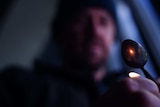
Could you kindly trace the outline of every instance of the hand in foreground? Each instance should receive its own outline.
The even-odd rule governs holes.
[[[160,107],[160,95],[159,90],[156,84],[152,81],[148,79],[138,78],[126,78],[113,87],[107,92],[97,100],[93,107]]]

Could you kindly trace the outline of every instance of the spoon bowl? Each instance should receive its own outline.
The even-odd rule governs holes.
[[[146,50],[138,43],[132,40],[128,39],[124,41],[123,41],[121,49],[122,55],[123,58],[127,65],[131,67],[138,68],[142,68],[146,63],[148,58]]]

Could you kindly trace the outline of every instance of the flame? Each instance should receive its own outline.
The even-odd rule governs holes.
[[[130,78],[139,78],[141,75],[135,72],[130,72],[129,75]]]
[[[135,55],[135,51],[131,48],[129,48],[129,55],[134,56]]]

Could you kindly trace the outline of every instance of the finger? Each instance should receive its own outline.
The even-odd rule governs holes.
[[[144,91],[142,90],[148,91],[152,93],[158,97],[159,97],[159,89],[157,85],[158,84],[155,84],[152,80],[148,79],[140,78],[136,78],[134,80],[137,82],[138,86],[138,91]]]
[[[142,91],[141,91],[133,93],[130,98],[128,98],[130,102],[130,105],[133,105],[128,107],[159,107],[160,103],[160,98],[159,98],[152,93],[151,93],[148,91],[144,91],[146,90]]]
[[[138,91],[142,91],[145,90],[150,92],[154,94],[159,96],[159,89],[156,84],[152,81],[148,79],[140,78],[126,78],[122,80],[112,88],[110,89],[108,93],[111,95],[114,94],[116,94],[120,96],[121,95],[125,96],[126,95],[131,94]]]

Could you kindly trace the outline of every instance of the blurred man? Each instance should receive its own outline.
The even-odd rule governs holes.
[[[116,17],[114,5],[112,0],[61,0],[58,12],[53,24],[54,38],[59,47],[60,52],[63,60],[63,68],[58,68],[48,65],[42,64],[37,65],[32,71],[34,72],[23,72],[28,70],[21,68],[12,67],[7,69],[2,73],[0,77],[1,81],[0,82],[1,86],[0,91],[1,107],[5,106],[12,107],[10,106],[33,107],[88,107],[90,106],[97,107],[160,107],[160,96],[159,91],[155,83],[147,79],[134,78],[136,79],[127,78],[118,83],[114,86],[108,91],[101,96],[99,96],[96,85],[102,81],[104,77],[107,73],[105,66],[105,61],[115,40],[116,28]]]

